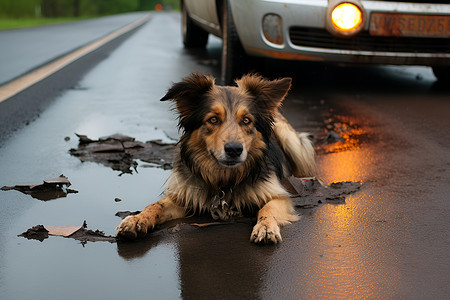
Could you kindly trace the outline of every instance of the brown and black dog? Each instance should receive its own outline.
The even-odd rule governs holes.
[[[144,235],[158,225],[170,220],[187,216],[189,214],[210,212],[215,219],[226,220],[234,216],[239,216],[245,211],[257,211],[257,223],[254,227],[249,240],[256,243],[276,243],[281,241],[280,227],[299,219],[295,212],[289,195],[280,182],[285,178],[292,175],[297,177],[312,176],[315,166],[314,149],[306,134],[298,134],[277,110],[291,86],[291,79],[287,78],[271,81],[256,75],[247,75],[236,81],[236,86],[217,86],[213,77],[195,73],[174,84],[160,101],[174,100],[179,114],[179,127],[183,134],[178,144],[177,156],[162,199],[148,206],[140,214],[126,217],[117,228],[117,238],[133,239]]]

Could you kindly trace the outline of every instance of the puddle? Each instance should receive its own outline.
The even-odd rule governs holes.
[[[158,167],[165,170],[172,169],[173,163],[174,151],[177,144],[171,143],[165,143],[159,140],[148,141],[146,142],[136,141],[135,138],[120,134],[116,134],[100,138],[97,140],[93,140],[84,135],[76,135],[80,138],[78,148],[73,148],[69,150],[70,154],[78,158],[83,162],[94,162],[99,163],[111,168],[124,174],[132,174],[133,170],[137,172],[138,160],[145,162],[150,164],[144,166]]]
[[[353,193],[359,190],[361,183],[357,182],[342,182],[334,183],[328,186],[324,184],[319,180],[315,178],[301,178],[289,177],[283,184],[292,195],[292,199],[295,207],[299,209],[308,209],[325,203],[340,204],[345,203],[345,196]],[[38,240],[42,242],[50,236],[58,236],[78,240],[84,245],[88,242],[106,242],[115,243],[117,241],[115,236],[105,235],[103,231],[86,229],[88,228],[85,220],[81,226],[57,226],[37,225],[30,228],[18,236],[24,237],[28,239]],[[251,225],[255,223],[255,216],[237,217],[225,222],[217,221],[213,221],[208,217],[202,215],[193,217],[175,220],[163,224],[154,230],[149,236],[162,230],[167,230],[168,233],[177,233],[191,227],[200,228],[223,225],[227,225],[243,223]],[[140,211],[118,211],[115,216],[122,218],[140,213]]]

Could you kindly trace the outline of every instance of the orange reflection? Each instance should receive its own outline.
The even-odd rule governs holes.
[[[354,118],[349,116],[338,115],[331,119],[326,120],[327,125],[325,131],[324,143],[318,145],[318,153],[332,153],[351,150],[359,149],[364,142],[372,138],[369,130],[361,126]]]
[[[317,146],[318,158],[318,164],[320,171],[319,175],[324,182],[329,183],[340,181],[359,181],[364,182],[368,181],[372,173],[372,169],[376,164],[372,148],[368,142],[373,142],[375,136],[371,127],[367,125],[367,120],[359,119],[353,116],[338,114],[334,114],[325,120],[325,127],[324,136],[321,141]]]
[[[308,298],[359,299],[363,298],[372,299],[382,299],[395,297],[401,282],[401,272],[398,265],[398,257],[399,253],[393,252],[383,239],[383,231],[385,227],[379,225],[374,220],[370,223],[368,215],[373,214],[372,210],[381,195],[363,194],[348,198],[346,205],[324,205],[315,213],[315,225],[314,236],[311,240],[313,252],[308,255],[308,259],[298,271],[298,295]]]
[[[334,111],[325,122],[325,137],[317,149],[318,154],[318,175],[326,184],[343,181],[357,181],[366,183],[358,193],[346,198],[346,203],[339,205],[323,205],[316,209],[305,223],[308,227],[308,234],[302,243],[307,243],[308,247],[303,247],[303,260],[297,271],[296,278],[298,298],[309,298],[356,299],[365,298],[374,299],[395,297],[401,282],[401,273],[398,262],[398,254],[384,239],[389,228],[388,224],[376,221],[385,218],[390,219],[391,212],[386,209],[386,203],[393,203],[389,194],[385,194],[381,188],[368,182],[375,182],[379,175],[378,164],[385,160],[385,154],[377,143],[378,135],[370,124],[370,120],[363,120],[353,116],[337,115]]]
[[[383,238],[383,231],[386,227],[376,221],[379,215],[387,216],[391,213],[380,203],[389,203],[389,195],[385,195],[379,187],[368,184],[358,193],[346,198],[346,203],[342,205],[323,205],[313,212],[313,218],[307,219],[311,223],[313,236],[308,240],[311,251],[303,265],[297,271],[298,296],[310,298],[357,299],[362,298],[381,298],[392,297],[400,284],[401,275],[398,266],[398,253],[393,253],[391,247],[387,247]],[[384,154],[379,152],[371,139],[372,134],[371,129],[364,125],[360,120],[347,116],[335,116],[335,120],[329,120],[327,128],[345,139],[334,143],[324,144],[319,149],[318,164],[319,176],[326,184],[342,181],[359,181],[365,183],[370,182],[372,177],[377,173],[377,165]]]
[[[375,164],[375,160],[371,152],[358,149],[359,150],[348,151],[328,154],[318,157],[318,163],[320,178],[328,184],[341,181],[358,181],[365,182],[369,180],[372,173],[371,170]]]

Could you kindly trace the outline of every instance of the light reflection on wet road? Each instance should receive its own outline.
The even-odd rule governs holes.
[[[133,297],[162,299],[237,298],[289,299],[340,298],[439,298],[450,293],[448,248],[449,242],[449,179],[448,142],[449,121],[439,119],[449,107],[448,94],[432,93],[433,80],[428,69],[307,67],[299,72],[274,70],[271,76],[294,75],[294,87],[284,105],[284,113],[297,129],[310,131],[317,136],[324,133],[330,117],[338,129],[349,133],[351,143],[321,147],[318,152],[319,176],[327,183],[338,181],[363,181],[363,188],[340,205],[325,204],[316,208],[298,210],[303,216],[301,220],[282,229],[284,243],[274,247],[258,247],[248,242],[252,224],[247,222],[201,228],[183,225],[180,232],[170,233],[164,228],[143,241],[129,244],[89,243],[83,246],[78,241],[54,237],[41,242],[19,238],[18,234],[35,225],[80,225],[85,219],[90,229],[100,229],[111,235],[121,219],[113,215],[118,211],[138,211],[151,201],[157,200],[169,173],[160,169],[138,166],[138,174],[118,176],[118,172],[93,163],[82,163],[67,152],[78,144],[74,132],[96,138],[118,132],[143,140],[178,136],[175,117],[166,104],[158,101],[172,83],[193,71],[202,71],[216,76],[220,42],[213,38],[204,59],[199,52],[185,52],[181,46],[178,14],[158,14],[94,69],[73,89],[66,92],[34,122],[16,133],[0,150],[0,186],[39,182],[45,178],[66,175],[79,193],[44,203],[15,191],[0,192],[0,293],[7,299],[31,299],[37,295],[44,299],[82,299],[89,295],[98,299]],[[439,131],[448,134],[442,138],[432,127],[439,122]],[[424,127],[414,122],[418,114],[423,118]],[[356,86],[343,82],[346,76],[356,82]],[[421,109],[426,98],[428,112]],[[414,110],[403,109],[412,103]],[[417,71],[422,79],[416,80]]]

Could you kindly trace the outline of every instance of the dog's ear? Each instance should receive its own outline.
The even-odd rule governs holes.
[[[160,99],[160,101],[173,100],[175,101],[177,110],[179,111],[179,127],[189,130],[195,127],[197,122],[193,117],[202,106],[203,101],[205,101],[205,95],[215,86],[215,81],[213,77],[204,75],[200,73],[194,73],[184,78],[181,82],[175,83],[168,91],[165,96]]]
[[[245,75],[240,79],[236,81],[238,87],[245,89],[249,93],[254,96],[257,101],[259,106],[267,110],[272,111],[278,107],[286,96],[291,86],[292,79],[288,77],[271,81],[263,78],[262,76],[256,75]]]
[[[173,84],[164,97],[161,98],[160,101],[173,100],[177,103],[177,108],[187,106],[198,104],[199,103],[195,101],[213,88],[214,84],[214,77],[204,75],[200,73],[194,73],[186,77],[180,82]]]

